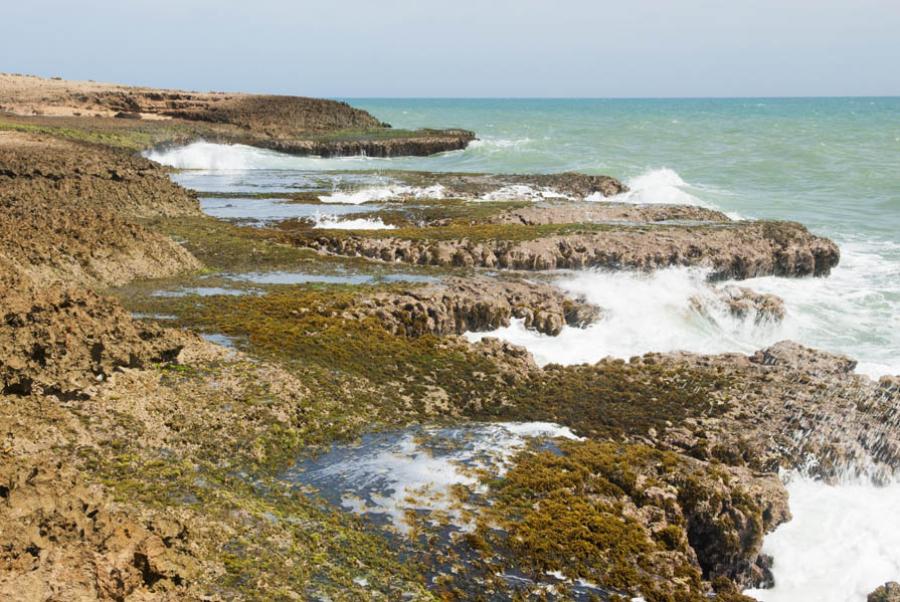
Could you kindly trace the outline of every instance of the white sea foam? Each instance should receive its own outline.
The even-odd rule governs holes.
[[[571,199],[571,197],[556,191],[548,187],[535,188],[527,185],[519,184],[508,185],[482,195],[479,199],[483,201],[514,200],[528,200],[537,201],[549,199]]]
[[[764,541],[763,552],[773,556],[775,588],[767,590],[752,590],[745,593],[764,602],[865,602],[868,593],[887,581],[896,580],[900,573],[900,482],[881,487],[866,483],[846,483],[834,486],[803,477],[795,477],[787,483],[793,519],[780,527]]]
[[[388,230],[395,229],[396,226],[384,223],[381,218],[370,219],[368,218],[359,218],[343,219],[335,215],[322,214],[315,217],[314,229],[331,229],[354,230]]]
[[[473,526],[465,517],[464,507],[452,495],[453,486],[464,485],[483,492],[484,488],[477,475],[477,470],[488,469],[492,474],[503,475],[512,457],[524,447],[530,438],[577,438],[568,428],[545,422],[493,423],[454,428],[432,428],[407,432],[390,438],[382,436],[372,443],[355,448],[338,450],[339,459],[332,463],[329,456],[320,459],[314,469],[304,475],[304,479],[318,486],[325,484],[345,490],[342,497],[344,506],[354,512],[385,515],[400,532],[408,532],[407,513],[412,510],[445,513],[459,529],[469,529]]]
[[[669,168],[660,168],[647,171],[626,181],[629,191],[611,198],[605,197],[600,193],[595,193],[587,197],[588,201],[620,202],[636,204],[671,204],[700,206],[714,209],[716,207],[691,193],[692,188],[673,170]]]
[[[845,354],[859,361],[857,371],[875,377],[900,374],[900,268],[900,244],[887,241],[841,241],[841,261],[828,277],[794,279],[770,277],[747,280],[741,283],[757,291],[777,294],[784,299],[788,310],[784,325],[785,335],[812,347]]]
[[[492,139],[477,139],[470,142],[468,148],[472,149],[499,150],[517,150],[532,143],[532,139],[527,137],[516,139],[502,139],[498,138]]]
[[[350,204],[360,204],[372,202],[402,199],[443,199],[447,190],[441,185],[437,185],[426,187],[417,187],[397,185],[395,186],[386,186],[368,187],[357,190],[346,192],[337,191],[327,195],[318,196],[321,201],[327,203]]]
[[[556,284],[571,294],[583,296],[604,310],[601,321],[585,329],[566,327],[554,338],[526,329],[520,320],[490,333],[467,333],[474,340],[490,334],[529,348],[540,364],[593,362],[607,356],[626,358],[652,351],[662,352],[679,350],[706,353],[739,352],[748,353],[787,338],[815,348],[845,354],[859,361],[857,371],[874,377],[900,374],[900,255],[900,244],[858,241],[842,243],[842,261],[827,278],[789,278],[767,277],[729,283],[780,296],[785,301],[786,315],[781,323],[763,320],[752,314],[742,318],[734,317],[709,288],[704,270],[693,268],[671,268],[651,273],[586,271],[563,276]],[[706,311],[698,311],[693,299],[699,299]]]
[[[499,337],[529,349],[539,364],[555,363],[570,364],[595,361],[608,356],[625,358],[651,351],[661,352],[679,350],[712,353],[730,351],[751,351],[778,341],[788,334],[782,326],[752,314],[742,318],[735,317],[709,287],[704,269],[673,268],[650,273],[632,272],[585,271],[564,276],[557,283],[562,289],[599,306],[603,312],[602,320],[584,329],[565,326],[559,336],[548,336],[525,328],[523,321],[513,321],[510,326],[487,333],[466,333],[469,340],[476,340],[486,335]],[[699,311],[695,301],[699,301],[704,311]]]
[[[191,169],[217,171],[236,171],[254,169],[278,168],[279,162],[291,161],[291,157],[276,152],[238,144],[221,144],[199,141],[180,147],[151,150],[144,153],[145,157],[162,164],[181,169]]]

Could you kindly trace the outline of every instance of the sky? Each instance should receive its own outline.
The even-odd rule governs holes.
[[[31,0],[6,3],[0,11],[0,71],[176,88],[294,94],[330,97],[675,97],[900,95],[900,0],[317,0]]]

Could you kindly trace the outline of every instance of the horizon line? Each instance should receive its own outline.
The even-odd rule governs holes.
[[[323,96],[322,98],[345,100],[793,100],[816,99],[900,99],[900,94],[887,94],[883,95],[797,95],[775,96]]]

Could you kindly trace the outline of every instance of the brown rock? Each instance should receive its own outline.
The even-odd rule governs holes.
[[[867,596],[867,602],[900,602],[900,585],[896,582],[889,582],[881,586]]]
[[[508,281],[476,277],[472,278],[448,278],[437,284],[409,288],[402,291],[377,293],[358,302],[347,312],[353,316],[374,315],[380,319],[390,331],[408,336],[419,336],[425,334],[461,334],[468,331],[486,331],[509,325],[511,318],[523,319],[526,326],[546,334],[558,334],[564,325],[584,326],[598,319],[599,309],[581,300],[568,298],[554,286],[534,282]]]
[[[428,228],[422,230],[423,238],[410,239],[376,234],[366,236],[311,232],[293,233],[285,235],[295,244],[342,256],[359,256],[388,262],[529,270],[576,269],[594,268],[651,270],[673,266],[699,266],[711,268],[711,278],[749,278],[767,275],[790,276],[826,276],[839,261],[839,250],[832,241],[811,234],[802,225],[789,222],[737,222],[732,224],[700,226],[655,226],[648,228],[619,227],[601,231],[549,236],[524,241],[495,239],[477,240],[428,240]]]

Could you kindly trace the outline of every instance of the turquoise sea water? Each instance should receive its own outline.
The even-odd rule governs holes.
[[[464,127],[476,131],[483,142],[465,153],[403,163],[429,169],[511,172],[550,172],[570,170],[607,174],[627,179],[663,166],[675,170],[682,180],[699,189],[698,196],[725,209],[757,217],[795,219],[827,233],[870,235],[900,241],[900,98],[837,98],[831,99],[597,100],[357,100],[349,101],[397,127]]]

